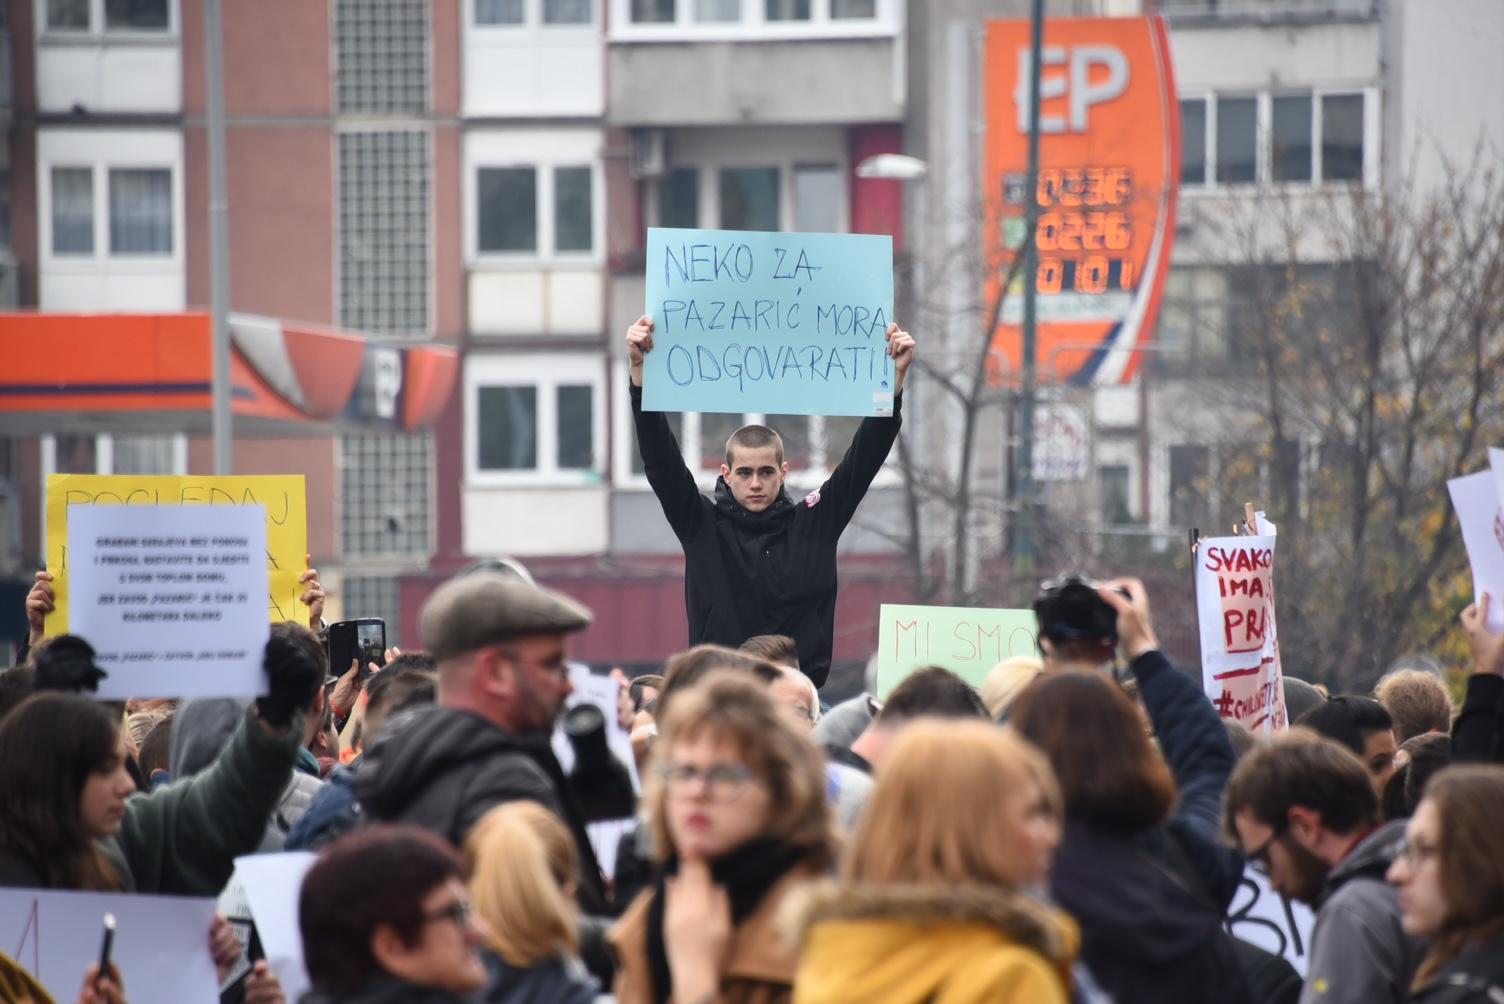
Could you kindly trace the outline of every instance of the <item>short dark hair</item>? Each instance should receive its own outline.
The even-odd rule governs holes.
[[[764,634],[750,637],[739,646],[740,651],[774,664],[799,668],[799,660],[796,642],[791,636],[777,634]]]
[[[734,467],[732,455],[734,448],[759,449],[771,446],[774,450],[776,461],[781,464],[784,459],[784,444],[778,433],[767,426],[754,424],[741,427],[729,437],[726,444],[726,466]]]
[[[316,990],[335,997],[356,993],[382,970],[372,952],[372,935],[381,926],[391,927],[408,947],[417,944],[424,924],[422,900],[448,880],[463,878],[463,865],[458,853],[440,838],[415,826],[384,824],[353,833],[330,844],[304,877],[299,899],[299,923],[309,978]]]
[[[368,690],[366,714],[381,710],[391,713],[417,704],[434,703],[437,697],[437,674],[432,670],[399,667],[400,660],[395,660],[373,679]]]
[[[281,639],[289,643],[311,662],[319,671],[311,677],[312,686],[298,704],[299,709],[307,710],[311,708],[329,673],[329,662],[327,650],[314,633],[303,625],[291,620],[272,624],[269,639]],[[268,648],[268,659],[272,654],[272,649]]]
[[[415,650],[401,653],[384,667],[384,671],[392,671],[413,670],[432,673],[437,671],[437,661],[427,652],[420,650]]]
[[[1290,810],[1298,806],[1321,813],[1324,827],[1340,834],[1355,833],[1379,822],[1378,799],[1365,766],[1348,748],[1309,729],[1297,726],[1250,751],[1238,764],[1230,778],[1223,800],[1223,823],[1228,836],[1236,837],[1234,821],[1238,813],[1245,810],[1264,825],[1277,828],[1285,825]]]
[[[1345,695],[1332,698],[1305,713],[1295,724],[1303,725],[1326,737],[1343,745],[1360,757],[1364,755],[1366,737],[1375,732],[1393,730],[1392,715],[1375,699],[1360,696]]]
[[[98,683],[108,675],[97,664],[95,651],[87,641],[75,635],[65,634],[46,639],[31,651],[30,660],[35,672],[34,686],[37,691],[57,691],[73,693],[97,693]]]
[[[670,658],[665,666],[663,686],[658,696],[655,717],[661,719],[666,712],[672,695],[692,686],[715,669],[727,669],[747,673],[758,678],[765,685],[769,685],[781,676],[779,669],[770,663],[730,648],[712,644],[701,644]]]
[[[4,719],[11,711],[35,691],[35,670],[29,665],[18,665],[0,674],[0,722]]]
[[[1160,753],[1145,733],[1138,710],[1120,686],[1100,674],[1069,672],[1039,678],[1028,686],[1015,702],[1009,721],[1018,734],[1038,747],[1050,761],[1059,781],[1068,819],[1116,834],[1133,835],[1153,829],[1170,816],[1177,794],[1174,778]]]
[[[888,696],[876,720],[888,724],[924,717],[968,718],[977,717],[991,720],[977,690],[955,674],[941,667],[932,666],[918,669],[901,681]]]
[[[628,693],[634,712],[641,712],[647,703],[644,694],[649,688],[661,693],[664,687],[664,677],[656,674],[645,674],[631,680],[628,686]]]
[[[1413,815],[1432,776],[1450,765],[1452,757],[1452,742],[1450,736],[1442,733],[1427,732],[1413,737],[1398,747],[1409,756],[1405,763],[1392,774],[1386,783],[1382,795],[1382,814],[1386,820],[1405,819]]]

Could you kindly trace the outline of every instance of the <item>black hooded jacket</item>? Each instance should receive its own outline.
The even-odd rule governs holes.
[[[514,800],[534,800],[554,812],[570,828],[579,854],[580,868],[578,902],[586,914],[606,914],[607,901],[599,868],[573,793],[552,751],[548,736],[528,737],[514,735],[477,715],[444,707],[422,707],[394,718],[367,751],[355,776],[355,790],[365,816],[375,821],[412,823],[426,828],[461,848],[472,826],[493,807]]]
[[[664,413],[643,411],[641,387],[632,386],[630,392],[638,442],[646,476],[686,557],[685,590],[689,644],[714,643],[735,647],[756,634],[786,634],[795,640],[802,671],[818,686],[823,686],[830,669],[837,590],[836,547],[841,535],[889,453],[901,425],[901,392],[895,396],[893,417],[864,419],[843,459],[821,487],[796,503],[783,491],[768,510],[754,514],[737,503],[723,478],[718,480],[713,501],[702,495],[693,474],[689,471]]]

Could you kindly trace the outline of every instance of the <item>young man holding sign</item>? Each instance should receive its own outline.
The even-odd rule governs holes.
[[[818,686],[824,685],[830,666],[837,590],[836,547],[840,536],[887,457],[901,425],[901,390],[914,354],[914,339],[894,323],[885,331],[886,352],[895,364],[892,416],[864,418],[840,464],[823,485],[796,504],[783,488],[789,470],[777,432],[762,426],[745,426],[730,437],[713,499],[704,497],[687,466],[664,413],[642,410],[643,356],[653,348],[654,322],[644,314],[627,332],[633,413],[645,474],[685,552],[688,644],[715,643],[734,648],[756,634],[784,634],[795,638],[801,670]]]

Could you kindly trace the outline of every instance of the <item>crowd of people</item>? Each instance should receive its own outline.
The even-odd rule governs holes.
[[[629,764],[605,746],[602,708],[574,707],[567,639],[591,625],[592,613],[509,562],[482,562],[437,588],[419,614],[422,651],[387,651],[383,665],[329,666],[318,572],[303,575],[307,622],[273,624],[265,650],[266,693],[258,698],[108,702],[93,697],[104,674],[87,639],[45,635],[55,601],[52,576],[41,571],[26,602],[32,641],[17,666],[0,674],[0,887],[220,897],[240,856],[288,849],[317,852],[299,890],[298,923],[311,1004],[588,1002],[609,995],[622,1004],[969,1004],[1197,1004],[1450,1004],[1504,1002],[1504,637],[1486,631],[1487,595],[1460,618],[1473,658],[1459,710],[1434,664],[1402,667],[1380,680],[1373,695],[1333,695],[1294,677],[1282,681],[1290,727],[1266,737],[1221,720],[1195,674],[1173,666],[1159,647],[1146,588],[1131,577],[1100,584],[1069,576],[1047,586],[1035,606],[1040,656],[1006,660],[977,688],[942,666],[923,667],[830,708],[821,700],[833,639],[836,544],[896,437],[913,339],[894,325],[886,338],[895,369],[893,413],[865,420],[829,481],[797,504],[786,493],[781,440],[761,425],[734,434],[714,499],[701,496],[665,420],[641,407],[642,354],[652,350],[652,322],[644,317],[628,334],[634,414],[647,476],[685,550],[689,647],[649,674],[617,679],[616,723],[629,738]],[[1286,958],[1240,937],[1228,914],[1249,867],[1316,916],[1301,975]],[[278,976],[220,915],[203,934],[226,1004],[287,1004]],[[80,1004],[140,1004],[113,963],[81,973]],[[52,999],[12,958],[0,954],[0,999],[33,1004]],[[599,854],[590,825],[613,819],[625,831],[608,861]],[[561,723],[577,755],[566,771],[552,743]]]

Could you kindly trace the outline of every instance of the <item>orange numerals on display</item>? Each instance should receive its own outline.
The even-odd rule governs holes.
[[[1128,249],[1131,239],[1131,225],[1126,213],[1122,211],[1094,211],[1090,212],[1049,212],[1040,215],[1035,245],[1042,251],[1061,252],[1086,251],[1120,251]]]
[[[1040,168],[1036,196],[1039,205],[1047,207],[1056,205],[1066,207],[1125,206],[1132,195],[1132,171],[1123,167],[1093,167],[1089,168]]]

